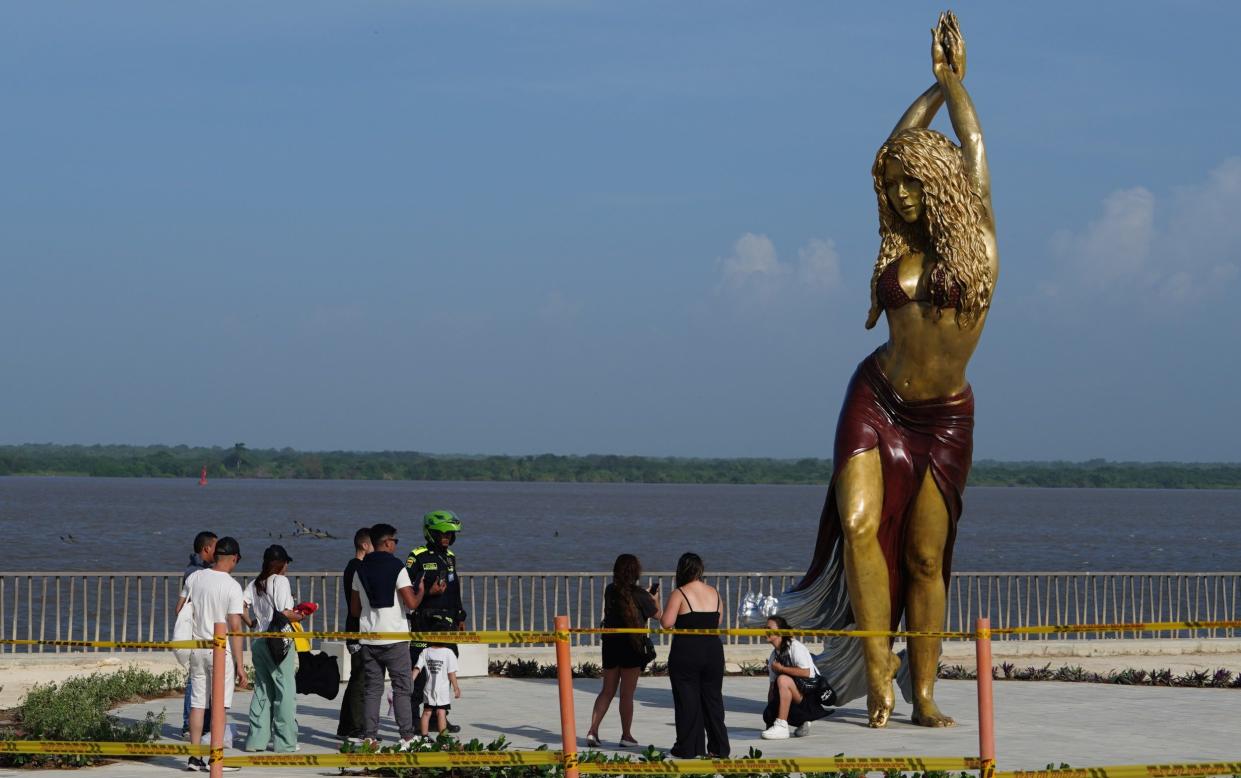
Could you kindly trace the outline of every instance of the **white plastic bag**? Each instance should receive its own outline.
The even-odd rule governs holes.
[[[178,614],[173,628],[171,641],[193,640],[193,602],[186,601]],[[175,658],[182,667],[188,669],[192,649],[186,648],[177,648],[172,650]]]
[[[751,591],[746,593],[742,598],[738,606],[738,624],[749,624],[757,622],[764,622],[778,611],[778,599],[770,595],[763,595],[758,592]]]

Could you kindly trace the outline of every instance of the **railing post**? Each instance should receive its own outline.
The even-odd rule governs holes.
[[[577,745],[573,696],[571,653],[568,639],[569,619],[568,615],[557,615],[554,621],[554,627],[557,633],[564,633],[563,639],[558,635],[555,643],[562,733],[562,745],[566,778],[578,778],[579,774],[577,766]]]
[[[227,628],[226,623],[216,622],[214,626],[214,639],[212,668],[211,720],[210,754],[209,761],[211,778],[222,778],[223,770],[222,764],[226,713],[224,705],[225,695],[225,685],[227,669],[226,664]],[[236,657],[235,661],[241,661],[241,657]]]
[[[980,758],[982,762],[980,778],[988,778],[994,772],[995,756],[992,665],[990,623],[989,617],[976,618],[975,627],[976,656],[977,664],[977,684]]]

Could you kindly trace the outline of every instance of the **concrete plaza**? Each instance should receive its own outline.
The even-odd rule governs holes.
[[[1051,763],[1081,767],[1122,764],[1241,760],[1241,746],[1232,740],[1241,729],[1241,690],[1137,687],[1075,683],[996,681],[995,690],[997,758],[999,769],[1040,769]],[[765,677],[727,677],[724,688],[733,756],[743,755],[751,745],[768,757],[807,756],[965,756],[978,754],[978,732],[975,683],[967,681],[941,681],[937,688],[942,707],[960,722],[952,729],[930,730],[909,724],[909,705],[899,702],[894,720],[886,730],[869,730],[862,701],[856,701],[815,725],[811,736],[783,741],[762,741],[759,736],[766,689]],[[489,741],[503,734],[515,749],[561,746],[555,681],[484,677],[462,679],[463,698],[454,702],[453,721],[462,726],[461,737]],[[640,742],[667,749],[673,742],[673,711],[667,678],[643,677],[637,690],[634,732]],[[304,753],[335,752],[338,703],[305,696],[299,698],[300,740]],[[183,768],[184,759],[155,758],[147,760],[127,760],[84,771],[39,771],[37,775],[162,776]],[[182,701],[178,698],[131,705],[120,709],[122,719],[142,718],[149,711],[166,712],[165,742],[178,742]],[[580,749],[600,680],[575,680],[575,705]],[[336,768],[254,768],[242,770],[274,778],[339,774]],[[606,750],[618,750],[619,724],[615,700],[601,730]],[[243,737],[250,693],[238,692],[230,719]],[[390,718],[384,718],[381,735],[389,742],[397,737]],[[0,770],[2,777],[32,773]]]

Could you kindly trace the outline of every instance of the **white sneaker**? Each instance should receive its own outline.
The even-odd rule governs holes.
[[[811,730],[811,722],[807,721],[796,728],[793,732],[793,737],[804,737],[810,734]]]
[[[786,720],[776,719],[770,727],[761,733],[761,738],[767,740],[788,739],[790,736],[789,726]]]

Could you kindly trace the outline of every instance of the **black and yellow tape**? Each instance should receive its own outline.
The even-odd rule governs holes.
[[[224,756],[222,750],[203,745],[145,743],[0,740],[0,753],[146,757],[167,756],[204,756],[231,767],[476,767],[480,768],[522,765],[559,765],[566,768],[576,767],[581,773],[653,775],[684,774],[737,774],[773,772],[918,771],[980,770],[994,778],[1201,778],[1241,774],[1241,761],[1229,761],[1107,766],[1021,771],[991,771],[992,765],[975,757],[804,757],[773,759],[679,760],[618,763],[581,761],[580,754],[546,750],[501,752],[434,752],[279,754]]]
[[[39,645],[64,647],[101,648],[165,649],[179,649],[212,648],[215,643],[211,640],[151,641],[101,641],[50,639],[0,639],[0,644],[9,645]]]
[[[363,753],[285,754],[226,756],[221,760],[224,766],[241,767],[415,767],[499,767],[519,765],[558,765],[563,761],[561,751],[515,751],[502,753],[486,752],[403,752],[367,754]]]
[[[1241,762],[1199,762],[1194,763],[1106,766],[1097,767],[1052,769],[1033,771],[998,771],[994,773],[995,778],[1194,778],[1200,776],[1230,776],[1241,773]]]
[[[941,771],[977,769],[980,763],[978,759],[944,757],[799,757],[784,759],[668,760],[662,761],[624,763],[580,762],[576,765],[581,773],[641,775],[690,774],[743,774],[785,772],[819,772],[856,770],[865,772],[893,770],[914,771]]]
[[[296,638],[339,640],[355,639],[360,640],[412,640],[432,642],[501,644],[510,643],[549,643],[569,640],[569,632],[565,631],[427,631],[405,632],[296,632]],[[251,638],[289,637],[294,633],[280,632],[241,632],[228,634]]]
[[[54,741],[0,740],[0,753],[21,754],[93,755],[104,756],[209,756],[211,747],[204,745],[149,743]]]
[[[817,630],[746,628],[714,629],[572,628],[566,631],[528,630],[380,632],[354,632],[322,631],[297,633],[298,638],[338,640],[414,640],[432,642],[496,644],[531,643],[551,643],[568,640],[571,635],[598,634],[708,635],[717,636],[760,637],[779,635],[802,637],[868,637],[970,639],[1009,635],[1076,634],[1107,632],[1130,633],[1241,628],[1241,620],[1185,621],[1055,625],[1016,627],[993,627],[982,632],[966,631]],[[54,646],[74,648],[185,649],[223,647],[225,637],[213,640],[149,641],[106,641],[0,638],[0,645]],[[290,633],[262,632],[229,632],[228,637],[262,638],[267,637],[289,637]]]

